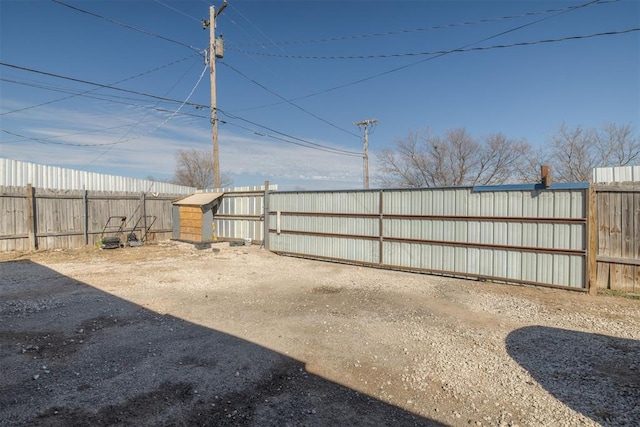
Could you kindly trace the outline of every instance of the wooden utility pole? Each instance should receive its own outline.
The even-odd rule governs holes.
[[[224,9],[228,5],[225,0],[219,10],[216,13],[214,5],[209,7],[209,20],[202,23],[205,29],[209,26],[209,37],[210,37],[208,58],[210,70],[211,102],[211,119],[212,129],[213,151],[214,187],[220,189],[220,176],[219,157],[218,134],[217,104],[216,95],[216,72],[215,63],[216,58],[222,58],[224,53],[223,49],[222,36],[217,40],[215,36],[216,18]]]
[[[354,124],[359,127],[364,126],[363,155],[363,173],[364,189],[369,189],[369,166],[368,149],[368,145],[369,129],[378,122],[376,119],[368,119]]]

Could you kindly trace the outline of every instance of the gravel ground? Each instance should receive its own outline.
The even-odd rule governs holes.
[[[165,425],[324,426],[329,425],[640,426],[640,301],[617,296],[592,296],[566,291],[504,285],[358,267],[278,256],[256,247],[230,247],[225,242],[203,251],[185,243],[165,242],[156,245],[112,250],[86,249],[0,255],[0,425]]]

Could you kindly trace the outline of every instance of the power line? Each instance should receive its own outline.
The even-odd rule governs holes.
[[[219,112],[232,119],[243,121],[299,142],[287,140],[271,135],[257,133],[253,130],[236,124],[227,122],[228,124],[236,126],[263,136],[281,140],[289,143],[336,154],[358,157],[363,157],[360,153],[330,147],[300,138],[294,136],[260,124],[256,122],[228,113],[222,110],[218,109]],[[84,147],[101,146],[109,146],[132,140],[133,138],[124,141],[95,144],[80,144],[52,141],[49,139],[32,137],[4,130],[4,132],[23,139],[33,140],[41,143]],[[209,119],[209,117],[195,114],[179,112],[179,109],[175,111],[145,106],[121,101],[111,100],[89,95],[85,92],[76,95],[90,98],[117,103],[152,109],[161,112],[170,112],[174,116],[178,114],[198,118]],[[199,106],[199,104],[194,104],[148,94],[144,94],[146,96],[151,96],[158,99],[176,102],[180,102],[184,105],[194,105]],[[28,85],[40,88],[39,86],[26,83],[14,82],[15,83]],[[80,133],[56,136],[55,138],[60,138]],[[97,83],[82,81],[84,83],[92,84],[102,86]],[[61,89],[44,88],[44,89],[61,91]],[[124,90],[122,91],[142,94],[134,91]],[[0,80],[11,81],[10,79],[0,78]],[[27,69],[30,71],[41,73],[36,70]],[[10,64],[0,63],[0,65],[6,65],[11,66]],[[60,76],[56,75],[55,77],[65,78],[65,76]],[[203,108],[211,108],[207,106],[200,106]],[[105,131],[111,128],[104,128]],[[9,143],[14,141],[3,142]]]
[[[262,84],[249,77],[240,71],[225,62],[220,61],[220,63],[233,71],[237,73],[244,78],[255,84],[285,102],[293,106],[303,112],[339,130],[355,137],[360,138],[360,136],[352,132],[338,126],[321,117],[316,114],[309,111],[287,99],[268,88]]]
[[[48,76],[62,79],[109,89],[122,92],[134,94],[160,100],[175,103],[182,103],[182,101],[170,98],[155,95],[137,91],[120,88],[110,85],[98,83],[76,78],[70,77],[35,69],[2,62],[0,62],[0,65],[12,68]],[[209,110],[210,106],[188,102],[184,104],[187,105],[203,109],[205,108]]]
[[[237,8],[233,4],[229,4],[230,8],[234,11],[250,25],[256,30],[268,41],[267,45],[272,45],[277,47],[280,51],[286,55],[287,53],[283,48],[279,46],[266,34]],[[266,44],[261,42],[251,34],[242,26],[234,21],[227,13],[224,17],[237,27],[249,37],[257,42],[252,45],[258,45],[265,49],[267,48]],[[247,55],[247,57],[256,62],[260,64],[261,69],[271,72],[273,74],[272,70],[269,69],[269,67],[257,60],[255,56]]]
[[[165,101],[181,103],[181,106],[188,105],[203,109],[210,109],[210,106],[188,102],[188,97],[186,101],[182,101],[141,92],[118,88],[107,85],[55,74],[2,62],[0,62],[1,65],[36,73],[97,86],[134,94],[145,96]],[[283,136],[289,138],[324,149],[341,154],[361,157],[360,153],[345,150],[337,149],[296,137],[238,116],[233,115],[222,110],[218,109],[218,111],[230,118],[244,121]],[[171,112],[173,116],[179,114],[199,118],[208,119],[208,117],[189,113],[179,112],[180,108],[174,111],[138,105],[140,104],[127,103],[120,101],[110,100],[88,95],[84,92],[77,94],[80,96],[140,107],[147,108],[162,112]],[[56,143],[42,138],[35,138],[13,133],[7,131],[5,132],[24,139],[29,139],[44,143]],[[80,144],[58,143],[62,145],[87,146],[114,145],[114,143],[94,144]],[[40,88],[39,86],[26,83],[16,82],[15,83],[28,85]],[[61,91],[61,89],[44,88],[44,89]],[[0,78],[0,80],[11,81],[8,79]]]
[[[13,136],[21,138],[21,140],[29,140],[38,142],[44,144],[49,144],[66,146],[81,147],[95,147],[113,145],[117,144],[120,142],[100,143],[93,144],[73,143],[56,141],[52,141],[51,138],[44,138],[32,137],[21,134],[4,129],[0,129],[3,132]],[[77,133],[68,134],[54,137],[52,138],[60,138],[89,132],[81,132]],[[4,144],[18,141],[4,141],[0,144]],[[130,126],[128,123],[127,125],[119,126],[118,127]],[[110,129],[111,128],[106,128],[102,130]]]
[[[179,45],[190,49],[202,55],[203,51],[185,43],[171,39],[167,37],[160,35],[144,30],[132,26],[115,20],[77,7],[70,5],[59,0],[52,0],[53,2],[69,8],[76,11],[95,17],[105,20],[109,22],[132,30],[153,37]]]
[[[93,92],[98,90],[101,88],[95,88],[90,90],[74,94],[70,96],[65,97],[53,100],[30,106],[25,107],[7,112],[1,113],[0,112],[0,116],[14,113],[22,111],[47,105],[72,98],[84,94]],[[181,59],[159,67],[138,74],[112,83],[110,84],[113,85],[125,82],[151,73],[166,68],[170,66],[186,60],[195,56],[194,54],[189,56]]]
[[[270,41],[270,45],[289,45],[308,44],[351,40],[405,34],[451,28],[495,22],[503,20],[522,18],[539,15],[571,10],[581,6],[568,6],[563,8],[550,9],[539,11],[528,12],[517,15],[510,15],[499,17],[480,19],[469,21],[411,29],[399,30],[347,36],[331,37],[315,39],[299,40],[274,42]],[[235,46],[264,46],[264,43],[240,43]],[[598,4],[613,3],[620,0],[605,0],[596,2]]]
[[[260,87],[273,95],[286,102],[303,112],[339,130],[355,137],[359,138],[360,136],[346,129],[336,125],[316,114],[292,102],[290,102],[285,98],[267,87],[246,75],[237,69],[226,63],[221,61],[221,64],[226,66],[233,71],[237,73],[244,78]],[[235,7],[231,5],[234,10],[268,40],[271,41],[267,35]],[[279,47],[282,52],[286,54],[283,49]]]
[[[254,36],[249,33],[244,27],[239,24],[232,18],[228,14],[224,14],[223,17],[237,27],[249,37],[255,40],[258,40]],[[260,66],[261,69],[267,71],[274,76],[276,75],[263,61],[259,61],[255,56],[247,55],[248,58],[253,61]],[[225,40],[225,45],[226,43],[227,47],[229,42]]]
[[[332,150],[341,152],[346,154],[362,156],[359,153],[351,151],[333,148],[320,144],[316,143],[281,132],[264,125],[258,123],[229,113],[222,110],[217,110],[222,114],[228,117],[228,118],[240,120],[254,125],[289,138],[296,140],[319,147]]]
[[[147,117],[151,114],[151,111],[147,111],[147,113],[134,124],[120,139],[117,143],[125,142],[131,139],[123,139],[139,126],[143,121]],[[182,103],[175,112],[170,115],[167,119],[151,130],[138,136],[133,138],[136,139],[145,135],[153,132],[164,125],[176,115],[184,105],[184,103]],[[193,88],[188,95],[184,102],[188,101],[201,81],[206,71],[207,67],[205,66]],[[109,151],[112,150],[115,144],[111,145],[89,162],[87,166],[93,163]],[[168,89],[166,93],[168,93],[186,76],[190,69],[189,69],[177,80],[172,87]],[[157,101],[156,106],[160,103]]]
[[[160,112],[173,112],[170,110],[133,103],[134,102],[126,102],[109,98],[115,98],[133,100],[138,100],[138,98],[123,97],[115,95],[88,95],[89,91],[79,92],[75,92],[69,89],[66,89],[51,87],[24,82],[14,80],[0,77],[0,81],[3,81],[15,84],[22,85],[34,88],[69,94],[76,96],[92,99],[108,102],[124,105],[132,106],[154,110]],[[208,117],[191,113],[179,112],[180,115],[209,119]],[[19,109],[11,112],[21,111]]]
[[[583,35],[569,36],[553,39],[547,39],[525,42],[520,42],[509,44],[480,47],[462,48],[438,51],[420,52],[389,54],[367,55],[354,55],[348,56],[330,55],[326,56],[322,55],[283,55],[258,52],[251,52],[229,48],[229,50],[234,50],[240,53],[251,55],[274,57],[297,59],[314,59],[333,60],[356,59],[370,59],[391,58],[415,56],[437,55],[498,49],[554,43],[572,40],[586,39],[604,36],[627,34],[636,31],[640,31],[640,28],[632,28],[628,29]]]
[[[256,30],[267,40],[272,44],[276,46],[278,50],[286,55],[287,53],[283,48],[277,45],[255,24],[244,14],[232,4],[229,4],[230,8],[235,12],[251,26]],[[256,63],[263,72],[263,76],[266,72],[273,77],[279,77],[278,73],[274,73],[270,66],[263,60],[265,59],[256,56],[246,55],[247,58]],[[269,49],[265,44],[261,44],[259,40],[250,33],[242,26],[234,21],[229,14],[225,14],[224,17],[237,27],[249,37],[257,42],[256,45],[261,45],[265,49]],[[300,70],[300,63],[293,60],[291,62],[296,69]]]
[[[248,18],[237,8],[232,4],[229,6],[236,12],[247,22],[254,28],[270,43],[267,44],[276,46],[280,51],[286,54],[286,51],[276,43],[255,24]],[[265,43],[258,43],[259,46],[265,47]],[[244,32],[249,34],[246,31]]]
[[[358,157],[362,157],[363,156],[359,153],[351,151],[339,149],[327,146],[322,144],[316,143],[300,138],[281,132],[264,125],[258,123],[229,113],[219,109],[218,111],[222,114],[231,119],[241,120],[242,121],[278,134],[285,137],[313,146],[308,148],[322,149],[322,151],[330,150],[336,154],[340,154]],[[254,132],[256,132],[250,129],[246,129]]]
[[[276,45],[276,43],[271,40],[265,33],[250,20],[238,9],[232,4],[230,4],[230,7],[237,13],[254,28],[263,36],[268,40],[269,44]],[[258,45],[264,46],[264,44],[262,43],[258,43]]]
[[[326,152],[333,154],[356,157],[362,157],[362,155],[350,154],[345,154],[316,147],[306,145],[298,142],[287,140],[286,139],[271,135],[262,133],[241,125],[234,123],[223,121],[220,123],[231,125],[248,131],[258,136],[270,138],[278,140],[287,143],[300,146],[302,147],[316,150]]]
[[[6,144],[18,142],[22,142],[26,139],[44,143],[44,144],[55,143],[50,140],[54,139],[65,138],[70,136],[74,136],[93,133],[101,132],[106,130],[110,130],[122,128],[131,126],[131,124],[127,124],[123,125],[113,126],[78,132],[69,133],[45,138],[39,138],[31,137],[2,129],[3,132],[13,135],[20,138],[16,140],[1,141],[0,144]],[[146,122],[151,122],[156,120],[149,120]],[[59,145],[69,145],[64,143]]]
[[[167,118],[154,128],[144,133],[135,136],[135,137],[124,139],[118,141],[106,143],[86,144],[53,141],[42,138],[31,137],[6,130],[7,129],[0,129],[5,133],[22,138],[36,141],[47,144],[81,147],[89,147],[112,146],[135,140],[154,132],[158,129],[163,126],[176,115],[177,115],[182,107],[187,104],[188,99],[192,96],[195,90],[201,81],[207,68],[205,66],[198,80],[186,98],[177,109]],[[141,124],[140,120],[136,125]]]
[[[434,60],[456,51],[460,51],[469,47],[489,40],[500,36],[535,24],[570,12],[602,2],[602,0],[595,0],[582,4],[560,12],[548,17],[542,18],[507,30],[465,45],[453,50],[444,52],[439,54],[400,66],[353,81],[336,86],[316,92],[288,100],[290,101],[296,101],[320,95],[362,83],[380,77],[418,65],[425,62]],[[263,108],[281,104],[279,102],[266,105],[243,109],[242,111],[253,109]]]
[[[186,13],[170,5],[159,0],[155,0],[155,2],[160,4],[174,11],[199,23],[201,22],[201,20]]]

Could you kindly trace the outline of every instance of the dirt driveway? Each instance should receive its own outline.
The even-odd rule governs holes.
[[[564,291],[503,285],[357,267],[277,256],[257,247],[230,247],[225,242],[213,245],[217,252],[175,242],[112,250],[86,249],[28,254],[0,253],[0,425],[123,425],[210,426],[462,425],[640,425],[640,301],[620,297],[590,296]]]

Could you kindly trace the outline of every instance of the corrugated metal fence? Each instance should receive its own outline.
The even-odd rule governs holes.
[[[265,188],[272,190],[277,190],[277,186],[270,186],[265,186],[239,187],[215,190],[216,191],[224,192],[218,210],[214,214],[215,233],[219,239],[226,240],[231,240],[250,239],[254,242],[259,243],[263,242],[264,230],[264,200]]]
[[[640,182],[640,165],[636,166],[627,166],[611,167],[595,168],[592,172],[592,182],[598,184],[604,184],[628,182]]]
[[[0,158],[0,186],[15,187],[24,187],[29,184],[37,188],[48,189],[126,192],[142,192],[158,194],[191,194],[195,192],[195,188],[167,183],[106,174],[94,173],[80,170],[63,168],[15,160]]]
[[[542,186],[524,185],[493,187],[470,187],[400,190],[311,192],[279,192],[268,194],[268,225],[267,248],[278,253],[381,267],[508,282],[532,284],[585,290],[588,286],[589,216],[590,193],[588,184],[555,185],[546,190]]]

